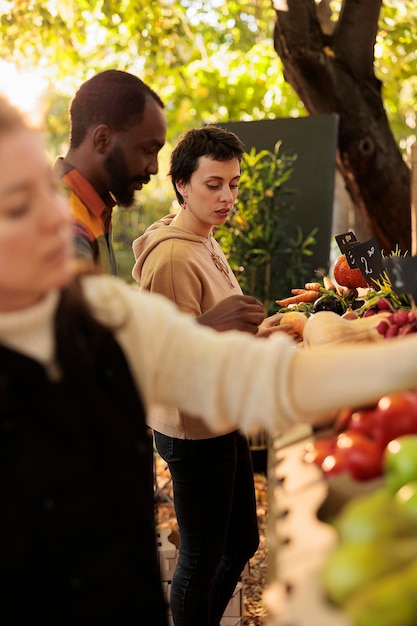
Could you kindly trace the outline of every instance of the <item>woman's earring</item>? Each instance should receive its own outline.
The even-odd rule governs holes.
[[[186,199],[183,200],[183,204],[182,207],[184,211],[185,209],[186,211],[187,207]]]

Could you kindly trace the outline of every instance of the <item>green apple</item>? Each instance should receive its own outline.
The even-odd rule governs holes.
[[[417,435],[404,435],[389,442],[384,452],[383,461],[383,468],[386,479],[386,484],[392,493],[397,492],[402,486],[411,481],[417,480]]]
[[[395,499],[397,500],[401,507],[405,509],[410,515],[417,519],[417,480],[414,480],[407,483],[400,488],[394,495]]]
[[[346,502],[339,514],[333,522],[339,537],[340,542],[369,542],[377,539],[412,536],[417,537],[417,518],[411,517],[397,501],[387,487],[380,487],[372,492],[359,495]]]
[[[417,611],[417,560],[403,567],[395,568],[390,572],[377,578],[372,582],[365,585],[347,601],[343,610],[356,626],[415,626]]]
[[[381,576],[388,573],[417,559],[417,537],[413,537],[389,539],[385,538],[372,541],[356,541],[339,544],[330,554],[327,558],[322,569],[321,574],[324,591],[329,600],[338,605],[342,605],[355,593]]]

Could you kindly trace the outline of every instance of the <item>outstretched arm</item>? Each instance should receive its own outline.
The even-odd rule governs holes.
[[[316,425],[323,422],[341,408],[366,406],[375,402],[384,395],[406,389],[417,389],[417,335],[409,335],[405,337],[398,337],[393,340],[371,343],[367,342],[308,347],[295,351],[289,378],[289,392],[300,414],[304,416],[304,420]]]

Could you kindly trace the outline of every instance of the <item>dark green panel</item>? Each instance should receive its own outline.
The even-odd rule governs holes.
[[[269,120],[221,123],[219,126],[234,132],[242,139],[248,152],[253,146],[258,151],[264,149],[272,151],[277,141],[283,141],[280,150],[288,154],[297,154],[293,175],[288,183],[290,187],[296,189],[297,193],[293,196],[295,208],[293,214],[294,223],[300,226],[306,236],[313,228],[318,228],[317,241],[311,263],[312,272],[318,268],[328,271],[332,223],[338,124],[338,115],[333,114],[294,118],[284,118]]]

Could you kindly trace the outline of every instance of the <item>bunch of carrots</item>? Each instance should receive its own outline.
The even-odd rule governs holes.
[[[287,307],[291,305],[296,305],[304,303],[309,304],[314,303],[316,299],[328,292],[333,292],[343,298],[352,292],[348,288],[337,285],[327,276],[323,276],[323,283],[317,282],[310,282],[306,283],[304,288],[295,288],[291,290],[292,296],[282,299],[276,300],[275,302],[282,307]]]

